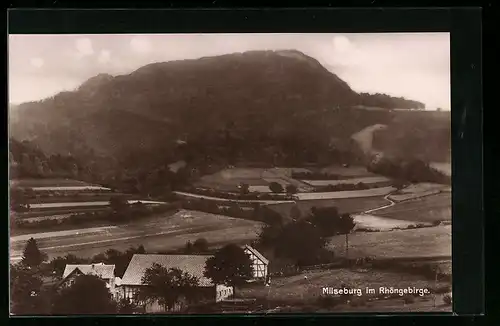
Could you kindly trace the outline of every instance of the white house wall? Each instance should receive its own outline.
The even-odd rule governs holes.
[[[229,287],[224,285],[216,285],[215,289],[216,291],[216,302],[218,302],[228,298],[233,295],[233,287]]]
[[[249,250],[248,249],[244,251],[249,255],[252,262],[253,273],[253,277],[256,278],[263,278],[267,277],[268,266],[265,264],[255,255]]]

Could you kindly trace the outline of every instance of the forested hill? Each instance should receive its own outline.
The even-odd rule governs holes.
[[[48,156],[39,149],[33,144],[31,144],[27,141],[20,142],[10,138],[9,143],[9,155],[10,175],[11,179],[18,178],[38,178],[51,177],[58,178],[60,177],[75,178],[81,173],[82,167],[72,156],[65,156],[59,154]]]
[[[386,94],[374,93],[376,94],[363,93],[359,93],[359,99],[360,105],[368,107],[374,107],[388,109],[397,109],[420,110],[425,110],[425,104],[419,101],[409,100],[402,97],[393,97]]]
[[[18,141],[27,140],[45,153],[46,157],[73,157],[92,173],[104,176],[103,170],[117,174],[133,175],[147,171],[154,171],[178,160],[185,160],[190,167],[224,164],[238,161],[285,165],[299,165],[310,162],[328,163],[358,160],[350,136],[366,127],[378,123],[393,125],[396,117],[390,110],[379,112],[350,109],[356,105],[366,104],[368,98],[353,91],[348,84],[322,66],[317,60],[295,50],[281,51],[254,51],[190,60],[174,61],[147,65],[129,74],[115,77],[104,74],[93,77],[72,92],[63,92],[45,100],[21,104],[11,110],[10,128],[11,136]],[[425,137],[427,129],[446,128],[446,121],[422,115],[420,138],[410,142],[417,148],[423,148],[432,140]],[[401,130],[411,130],[412,119],[404,120],[411,125],[399,126]],[[442,149],[434,149],[426,154],[429,160]],[[124,176],[110,176],[120,179]]]

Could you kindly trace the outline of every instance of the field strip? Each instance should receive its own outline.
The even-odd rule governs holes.
[[[132,236],[117,238],[102,240],[98,240],[86,242],[71,244],[55,246],[47,247],[41,247],[40,250],[51,250],[58,249],[75,247],[91,245],[109,243],[139,239],[164,235],[174,233],[181,231],[183,232],[195,230],[200,228],[193,227],[181,230],[172,230],[159,232],[151,234],[143,234],[135,236]],[[11,260],[15,261],[20,259],[21,255],[11,256]]]
[[[339,180],[303,180],[301,181],[311,186],[326,186],[330,185],[351,184],[359,184],[357,183],[372,184],[377,183],[386,182],[390,181],[390,179],[386,177],[380,176],[377,176],[373,177],[367,177],[355,178]]]
[[[135,204],[141,202],[139,203],[148,204],[168,204],[165,202],[156,201],[142,200],[128,200],[128,203],[131,204]]]
[[[397,189],[393,187],[381,187],[379,188],[374,188],[365,190],[345,191],[327,192],[305,193],[301,193],[294,195],[300,200],[305,200],[328,199],[333,199],[354,198],[371,197],[387,195],[391,193]]]
[[[92,190],[103,190],[110,191],[111,189],[109,188],[97,186],[43,186],[41,187],[32,187],[30,188],[34,191],[73,191]]]
[[[258,200],[245,200],[233,199],[229,199],[214,197],[183,192],[175,191],[174,193],[178,195],[188,197],[201,199],[205,199],[217,201],[231,202],[252,203],[277,203],[275,204],[282,203],[294,203],[294,201],[290,200]]]
[[[22,241],[26,241],[30,239],[30,238],[39,239],[58,237],[76,235],[74,234],[96,233],[105,232],[111,229],[117,228],[119,226],[109,226],[105,227],[101,227],[82,229],[77,229],[62,231],[58,231],[38,233],[22,235],[17,236],[13,237],[10,237],[10,241],[13,242]]]
[[[77,207],[100,206],[108,206],[110,205],[109,201],[93,201],[89,202],[84,201],[80,202],[69,202],[47,203],[37,203],[29,204],[30,208],[64,208]],[[128,200],[128,204],[135,204],[139,202],[145,204],[167,204],[164,202],[157,201],[141,200]]]

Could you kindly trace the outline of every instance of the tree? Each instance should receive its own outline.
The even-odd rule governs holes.
[[[68,264],[79,264],[88,263],[87,259],[80,258],[76,256],[71,254],[67,254],[66,256],[62,257],[60,256],[52,259],[49,263],[49,267],[52,272],[52,276],[56,279],[58,279],[62,277],[66,266]]]
[[[114,196],[113,198],[112,196],[109,202],[110,206],[113,210],[115,212],[122,212],[129,206],[128,202],[124,197],[120,196]]]
[[[60,293],[55,298],[53,308],[54,314],[61,315],[75,315],[98,314],[112,314],[116,313],[116,304],[113,300],[104,280],[94,275],[80,275],[75,278],[74,283],[70,286],[62,289]]]
[[[91,261],[96,262],[102,262],[107,264],[111,264],[115,265],[115,276],[122,277],[132,258],[134,254],[143,254],[146,252],[144,246],[140,245],[139,247],[131,247],[124,252],[113,249],[108,250],[104,253],[98,254],[92,257]]]
[[[184,249],[185,254],[190,254],[192,253],[194,249],[193,248],[193,243],[191,241],[187,241]]]
[[[146,252],[145,248],[141,243],[141,246],[140,244],[138,248],[137,246],[136,253],[137,254],[145,254]]]
[[[47,255],[39,250],[36,240],[34,238],[30,238],[27,242],[26,246],[24,250],[22,259],[21,263],[26,266],[32,268],[39,268],[42,263],[47,259]]]
[[[193,248],[195,252],[200,253],[207,252],[209,248],[209,244],[207,240],[204,238],[198,238],[193,244]]]
[[[333,206],[328,207],[322,207],[318,208],[314,207],[311,210],[311,215],[308,220],[319,229],[323,237],[333,236],[338,233],[339,227],[340,216],[337,208]]]
[[[346,257],[348,257],[348,248],[349,244],[348,240],[348,236],[354,228],[356,224],[353,217],[349,214],[346,213],[341,215],[338,225],[339,230],[337,231],[341,234],[345,234],[346,246]]]
[[[117,277],[122,277],[130,262],[134,254],[141,254],[145,253],[144,247],[142,245],[138,247],[131,247],[124,252],[123,253],[119,252],[117,256],[113,258],[108,256],[105,262],[109,264],[115,264],[115,273]]]
[[[296,186],[292,184],[288,184],[286,187],[286,193],[290,195],[292,194],[296,194],[298,190]]]
[[[276,256],[295,260],[298,265],[304,265],[316,261],[325,245],[326,241],[317,227],[310,222],[305,220],[300,220],[300,221],[287,224],[278,235],[274,242],[275,252]]]
[[[135,304],[130,300],[126,298],[124,298],[120,300],[117,305],[117,310],[118,314],[132,314],[138,311],[139,310],[136,304]]]
[[[283,217],[277,212],[265,206],[263,206],[259,211],[259,216],[260,214],[259,220],[260,220],[269,225],[274,225],[279,226],[283,224]]]
[[[10,196],[10,207],[12,211],[22,211],[25,206],[26,206],[27,202],[25,197],[25,193],[22,189],[15,187],[10,189],[9,198]]]
[[[138,300],[145,302],[157,302],[167,309],[172,308],[183,299],[190,300],[196,296],[195,289],[198,286],[199,282],[198,278],[176,268],[169,269],[155,262],[150,268],[146,269],[145,273],[142,279],[142,284],[145,284],[138,293]]]
[[[10,265],[10,289],[11,309],[11,313],[17,315],[35,315],[46,314],[48,309],[41,290],[43,284],[42,279],[26,266],[22,264],[15,265]]]
[[[281,233],[283,229],[283,227],[282,226],[274,225],[265,225],[261,230],[258,239],[259,244],[264,247],[272,247],[276,244],[277,240]]]
[[[211,279],[214,284],[222,284],[233,287],[233,295],[235,292],[235,287],[245,284],[247,280],[251,279],[253,275],[253,271],[252,262],[248,254],[240,247],[234,244],[228,244],[217,251],[212,257],[207,260],[204,273],[206,277]]]
[[[284,191],[283,186],[279,183],[275,182],[271,182],[269,185],[269,189],[274,193],[282,193]]]
[[[245,183],[241,183],[239,186],[240,193],[241,195],[245,195],[249,193],[249,184]]]
[[[405,183],[404,180],[399,179],[395,179],[393,182],[393,187],[394,187],[398,190],[400,190],[404,188],[405,187]]]

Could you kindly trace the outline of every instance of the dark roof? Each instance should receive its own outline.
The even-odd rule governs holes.
[[[211,280],[203,275],[205,268],[206,261],[213,256],[203,255],[170,255],[148,254],[135,254],[132,258],[122,278],[121,285],[141,285],[145,271],[155,263],[167,268],[177,268],[198,278],[199,282],[199,286],[213,286]]]

